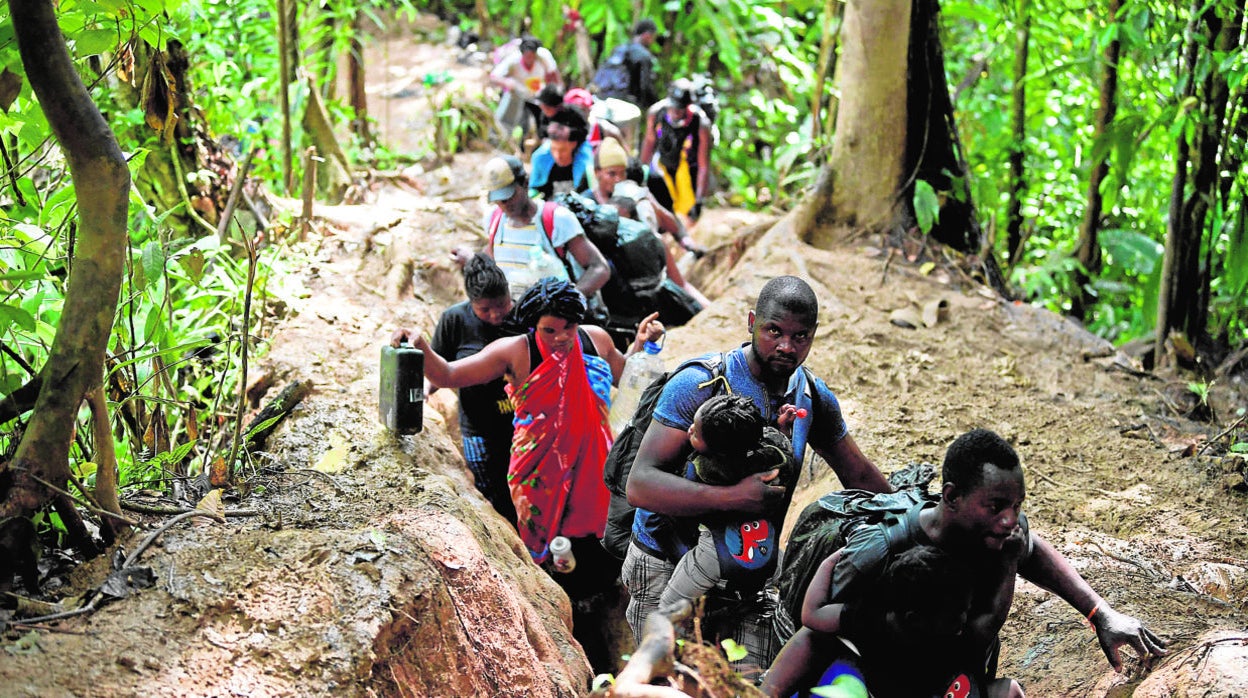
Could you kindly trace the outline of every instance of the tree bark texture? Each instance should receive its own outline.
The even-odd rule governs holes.
[[[1098,237],[1103,205],[1102,186],[1109,173],[1108,144],[1103,141],[1116,115],[1117,89],[1119,75],[1118,64],[1122,43],[1116,35],[1104,48],[1102,74],[1099,89],[1099,106],[1095,117],[1092,156],[1084,214],[1081,223],[1076,258],[1082,267],[1075,272],[1076,287],[1072,300],[1071,315],[1081,320],[1085,318],[1087,310],[1096,301],[1088,286],[1101,269],[1101,251]],[[1121,0],[1109,0],[1107,10],[1110,24],[1117,23]]]
[[[904,169],[907,175],[899,197],[907,212],[912,206],[914,182],[921,179],[929,183],[935,191],[942,193],[939,218],[928,234],[932,239],[963,252],[979,253],[983,237],[972,199],[969,170],[963,157],[951,100],[939,29],[939,0],[915,0],[910,25],[908,101]],[[1002,293],[1008,295],[1008,289],[998,288]]]
[[[369,128],[363,43],[359,37],[365,32],[362,23],[363,13],[358,13],[354,21],[349,53],[347,74],[350,105],[353,111],[353,131],[364,145],[371,145],[374,140]]]
[[[1029,58],[1031,17],[1029,0],[1019,0],[1019,25],[1017,31],[1011,102],[1012,144],[1008,159],[1010,177],[1008,185],[1008,201],[1006,219],[1008,265],[1012,267],[1020,261],[1023,244],[1022,200],[1026,189],[1024,176],[1026,124],[1026,80]]]
[[[127,244],[127,218],[130,177],[125,159],[113,134],[76,72],[50,0],[10,0],[9,4],[18,45],[28,79],[53,132],[63,149],[77,194],[79,231],[76,239],[75,262],[69,275],[61,320],[46,363],[41,372],[43,382],[30,422],[11,463],[0,467],[0,517],[28,515],[52,499],[52,493],[37,482],[35,476],[63,488],[68,478],[68,457],[77,411],[87,391],[101,383],[103,362],[118,301]]]
[[[1207,71],[1202,80],[1197,71],[1201,51],[1222,55],[1239,44],[1244,9],[1197,2],[1193,7],[1195,31],[1189,32],[1191,39],[1183,67],[1189,77],[1189,90],[1183,97],[1196,96],[1199,113],[1188,117],[1197,120],[1190,139],[1184,134],[1180,135],[1170,202],[1155,340],[1155,355],[1159,364],[1165,362],[1167,340],[1172,332],[1181,332],[1195,345],[1203,344],[1208,338],[1208,323],[1210,270],[1201,255],[1208,212],[1219,192],[1219,149],[1225,124],[1229,92],[1225,74],[1215,70]]]
[[[821,136],[824,120],[823,111],[824,87],[828,73],[835,70],[838,38],[842,24],[841,19],[842,4],[836,0],[826,0],[823,13],[823,29],[820,47],[820,58],[811,103],[811,140],[818,142]],[[830,97],[827,118],[829,132],[834,125],[836,97]]]
[[[308,78],[309,92],[302,125],[310,143],[323,158],[323,162],[318,165],[316,180],[318,192],[325,200],[332,204],[340,203],[351,182],[350,166],[344,151],[338,141],[328,112],[311,78]]]
[[[907,111],[907,75],[911,0],[848,0],[844,10],[842,53],[835,69],[841,96],[837,111],[836,130],[830,161],[822,170],[803,216],[798,221],[799,235],[817,247],[828,247],[837,242],[838,230],[845,226],[870,230],[884,230],[895,224],[898,216],[897,193],[903,172]]]

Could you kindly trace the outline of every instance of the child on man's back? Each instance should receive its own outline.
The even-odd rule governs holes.
[[[734,485],[749,475],[780,469],[780,482],[795,466],[789,439],[779,430],[768,425],[751,399],[736,395],[717,395],[707,400],[697,411],[689,430],[690,443],[695,452],[687,465],[685,477],[714,485]],[[779,532],[767,517],[742,521],[699,521],[698,543],[681,557],[660,599],[660,609],[666,609],[683,599],[692,602],[724,581],[734,581],[754,575],[770,576],[776,566]],[[781,407],[778,423],[784,430],[789,428],[800,413],[792,404]]]

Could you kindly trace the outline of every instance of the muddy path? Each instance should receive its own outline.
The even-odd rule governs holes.
[[[289,314],[279,322],[259,370],[273,374],[276,390],[294,380],[311,380],[315,389],[267,443],[245,489],[230,493],[225,506],[259,512],[221,524],[178,525],[143,560],[156,574],[157,585],[29,638],[8,635],[0,659],[0,695],[576,695],[589,679],[584,657],[570,636],[568,599],[528,559],[518,538],[474,490],[456,447],[453,398],[443,390],[427,407],[423,433],[395,439],[377,425],[377,352],[396,325],[431,329],[440,311],[461,298],[461,281],[445,254],[455,244],[479,244],[482,207],[477,173],[491,152],[459,154],[448,168],[414,168],[415,184],[379,184],[366,205],[319,208],[315,235],[297,251],[310,261],[287,283]],[[714,304],[667,338],[669,359],[735,345],[746,338],[746,314],[763,282],[780,273],[807,278],[820,296],[820,327],[807,364],[836,391],[859,446],[887,473],[913,461],[939,462],[949,441],[974,426],[992,428],[1014,442],[1025,464],[1032,528],[1050,540],[1112,605],[1145,621],[1172,644],[1169,668],[1204,665],[1211,631],[1248,635],[1248,496],[1244,492],[1244,463],[1216,445],[1192,455],[1219,427],[1183,418],[1187,376],[1137,376],[1112,348],[1049,312],[1005,302],[952,269],[926,273],[863,236],[833,251],[806,247],[775,215],[709,209],[695,235],[716,251],[690,269]],[[1158,679],[1113,675],[1079,614],[1049,593],[1021,581],[1003,639],[1002,674],[1018,678],[1033,696],[1170,695]],[[373,84],[395,87],[370,97],[392,142],[416,144],[428,137],[427,97],[419,87],[422,74],[453,70],[457,82],[480,85],[481,69],[455,63],[450,49],[413,43],[414,29],[402,28],[372,50],[387,52]],[[839,485],[826,467],[814,462],[803,477],[793,511]],[[889,316],[942,299],[946,310],[931,327],[901,328]],[[1210,403],[1225,420],[1247,403],[1238,378],[1215,387]],[[102,560],[79,569],[69,588],[80,590],[100,583],[108,564]],[[1231,695],[1226,682],[1206,695]]]

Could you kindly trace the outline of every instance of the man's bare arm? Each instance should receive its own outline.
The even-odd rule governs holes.
[[[711,486],[689,480],[676,473],[683,471],[683,460],[687,454],[688,435],[686,431],[669,427],[656,421],[651,423],[640,445],[627,485],[628,502],[632,505],[670,516],[699,516],[714,512],[763,513],[773,503],[783,498],[786,489],[767,483],[778,476],[778,470],[752,475],[732,486]]]
[[[814,447],[816,452],[830,465],[845,488],[860,489],[875,492],[892,492],[893,488],[888,484],[887,480],[879,470],[861,451],[851,435],[846,435],[829,449]]]

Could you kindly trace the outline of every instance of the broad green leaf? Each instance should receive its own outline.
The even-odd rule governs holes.
[[[0,272],[0,281],[13,281],[18,282],[44,278],[46,275],[44,271],[40,270],[20,270],[18,271]]]
[[[924,180],[916,180],[913,201],[913,206],[917,223],[921,231],[926,234],[930,231],[939,218],[939,198],[931,185]]]
[[[154,283],[163,276],[165,267],[166,259],[163,247],[159,241],[153,240],[144,245],[141,255],[141,262],[144,274],[149,283]]]
[[[725,638],[720,644],[724,651],[729,662],[737,662],[745,659],[748,655],[748,651],[744,646],[730,638]]]
[[[25,310],[19,307],[3,303],[0,303],[0,328],[7,328],[14,325],[27,332],[34,332],[36,329],[36,321],[35,317]]]
[[[114,50],[124,37],[115,29],[88,29],[77,33],[73,37],[74,44],[73,51],[76,56],[83,57],[100,54]]]
[[[1151,273],[1164,252],[1164,246],[1145,235],[1136,231],[1121,229],[1107,229],[1100,232],[1100,245],[1110,257],[1113,264],[1132,270],[1141,275],[1147,275]]]

